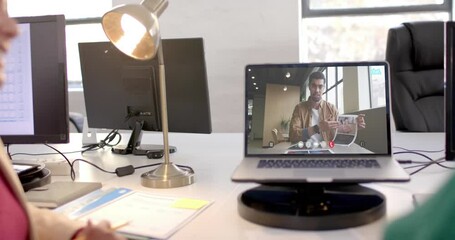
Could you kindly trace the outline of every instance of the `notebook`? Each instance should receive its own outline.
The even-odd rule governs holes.
[[[34,205],[38,207],[47,208],[53,209],[87,194],[101,188],[102,186],[101,182],[73,182],[57,181],[41,187],[31,189],[25,193],[26,199]]]
[[[236,182],[279,183],[305,183],[309,182],[320,183],[357,183],[381,181],[409,181],[409,176],[393,158],[390,119],[389,78],[388,64],[384,62],[332,62],[330,63],[261,64],[248,65],[245,69],[245,119],[244,142],[244,158],[232,175],[232,180]],[[279,129],[285,141],[276,141],[271,129]]]

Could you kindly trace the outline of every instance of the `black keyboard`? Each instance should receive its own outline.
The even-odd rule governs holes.
[[[346,159],[308,160],[275,160],[272,159],[268,160],[260,160],[258,164],[257,168],[379,168],[380,166],[377,161],[378,160],[372,159]]]

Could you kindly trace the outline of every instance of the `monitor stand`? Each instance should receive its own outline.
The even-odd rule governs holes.
[[[327,184],[308,183],[304,184],[283,186],[277,186],[263,185],[243,192],[238,199],[238,212],[244,219],[258,224],[272,227],[303,230],[327,230],[340,229],[354,227],[370,223],[384,216],[386,208],[386,203],[384,195],[374,190],[355,184]]]
[[[142,130],[144,123],[143,121],[136,121],[134,127],[127,145],[119,145],[112,148],[112,152],[118,154],[122,154],[145,155],[149,156],[150,153],[163,152],[164,146],[162,145],[153,145],[149,144],[141,145],[142,134]],[[177,151],[177,148],[174,146],[169,146],[169,153],[173,153]]]

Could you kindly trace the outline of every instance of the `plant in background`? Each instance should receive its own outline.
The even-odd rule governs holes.
[[[286,133],[287,132],[289,131],[290,118],[285,118],[283,117],[280,123],[281,129],[281,131]]]

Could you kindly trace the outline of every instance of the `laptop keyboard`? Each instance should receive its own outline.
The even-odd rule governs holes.
[[[379,168],[380,166],[377,161],[378,160],[372,159],[335,159],[313,160],[275,160],[272,159],[268,160],[260,160],[258,164],[257,168]]]

